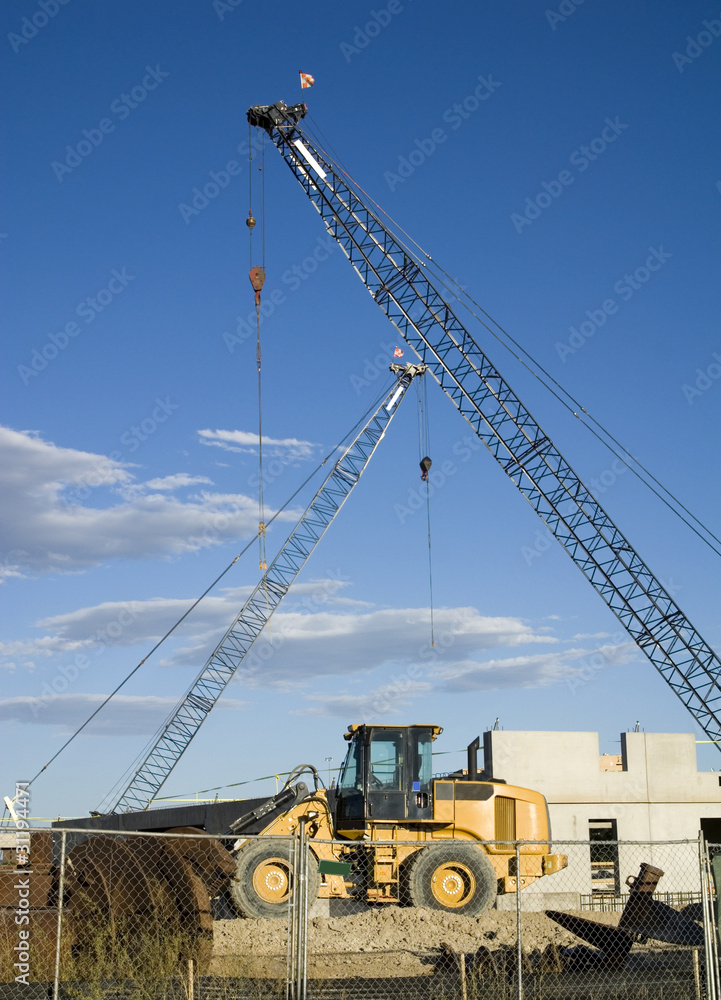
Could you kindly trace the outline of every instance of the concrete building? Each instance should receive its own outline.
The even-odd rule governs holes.
[[[658,889],[665,894],[698,892],[698,857],[695,843],[701,829],[709,842],[721,843],[721,773],[698,771],[694,734],[621,733],[621,754],[600,754],[598,734],[585,732],[530,732],[492,731],[484,734],[485,771],[497,778],[541,791],[547,797],[555,850],[569,854],[569,868],[527,889],[526,894],[573,891],[589,897],[624,893],[626,877],[637,874],[641,860],[662,868],[666,872]],[[590,841],[584,848],[563,842]],[[662,847],[663,841],[677,841]]]

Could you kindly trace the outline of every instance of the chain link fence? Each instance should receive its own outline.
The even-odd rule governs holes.
[[[6,831],[0,835],[0,999],[67,1000],[284,998],[288,1000],[411,1000],[525,1000],[636,997],[719,999],[717,881],[721,876],[721,847],[693,842],[554,842],[553,851],[568,858],[565,866],[541,877],[529,845],[509,842],[479,846],[468,841],[381,843],[313,840],[303,822],[292,837],[216,837],[189,828],[165,834],[101,833],[79,830]],[[509,875],[496,879],[500,857]]]

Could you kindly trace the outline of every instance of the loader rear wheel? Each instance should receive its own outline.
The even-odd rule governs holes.
[[[235,874],[231,882],[230,893],[236,908],[241,915],[250,918],[281,918],[287,916],[289,905],[296,887],[296,881],[290,843],[282,841],[265,841],[261,840],[249,843],[239,851]],[[307,858],[308,886],[308,902],[310,907],[317,896],[320,883],[315,856],[308,850]]]
[[[468,844],[442,845],[427,846],[411,858],[405,878],[405,893],[410,904],[470,916],[476,915],[487,909],[496,897],[497,889],[497,877],[491,862],[480,847]]]

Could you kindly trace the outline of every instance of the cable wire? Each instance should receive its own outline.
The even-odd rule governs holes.
[[[635,458],[625,446],[566,389],[497,321],[419,244],[414,240],[392,216],[382,208],[342,166],[338,158],[337,163],[349,183],[364,195],[392,225],[399,232],[414,246],[425,261],[420,259],[401,238],[397,238],[404,249],[423,268],[432,270],[437,280],[456,301],[461,305],[535,378],[609,451],[626,465],[635,477],[662,502],[714,552],[721,557],[721,548],[717,548],[714,542],[721,546],[721,539],[703,522],[639,460]],[[504,340],[503,336],[543,374],[543,378]],[[577,408],[601,431],[600,435],[573,407]],[[369,214],[383,227],[383,222],[369,209]],[[469,306],[469,302],[486,318],[488,323]],[[455,288],[452,288],[435,272],[440,272]],[[695,522],[710,538],[704,536],[691,522]],[[331,160],[322,145],[318,143],[319,149]],[[644,475],[648,476],[658,489],[645,479]],[[544,379],[548,379],[558,391],[554,390]],[[680,510],[684,511],[691,520],[684,517]],[[493,324],[498,330],[493,329],[489,324]],[[602,434],[610,440],[605,440]]]
[[[151,649],[65,742],[28,783],[28,789],[37,779],[79,735],[109,702],[128,682],[157,650],[176,630],[181,624],[239,560],[255,544],[255,536],[247,544],[183,614]],[[343,444],[348,437],[354,433],[357,428],[365,422],[369,414],[379,405],[380,401],[388,391],[387,384],[360,418],[313,470],[268,521],[268,525],[272,524]]]
[[[421,461],[424,457],[430,457],[430,445],[429,422],[427,392],[427,383],[424,376],[420,381],[418,388],[419,416],[419,448]],[[428,478],[425,483],[427,522],[428,565],[429,575],[429,598],[431,647],[435,647],[434,628],[434,611],[433,588],[431,519],[430,499],[431,495],[431,484]]]

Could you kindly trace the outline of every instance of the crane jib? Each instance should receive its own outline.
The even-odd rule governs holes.
[[[335,463],[297,524],[226,633],[220,641],[186,694],[172,713],[125,790],[108,808],[109,812],[145,810],[163,784],[233,677],[249,651],[357,483],[383,437],[404,395],[414,378],[425,373],[425,366],[415,364],[391,364],[390,368],[397,380]]]
[[[712,741],[721,747],[721,661],[684,614],[498,372],[433,283],[424,263],[391,232],[341,169],[330,158],[299,125],[308,110],[303,103],[289,107],[279,103],[248,109],[248,122],[265,130],[373,297],[537,513]]]

